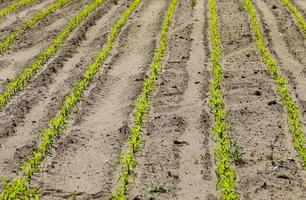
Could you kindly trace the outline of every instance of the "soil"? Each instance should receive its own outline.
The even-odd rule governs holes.
[[[150,99],[150,109],[144,132],[144,142],[141,146],[141,152],[137,154],[137,166],[127,194],[129,199],[138,200],[168,199],[191,200],[201,199],[210,200],[217,200],[214,147],[216,141],[211,132],[213,114],[208,104],[211,75],[208,0],[198,0],[194,8],[189,0],[179,0],[169,31],[168,48],[156,89]],[[129,133],[129,129],[133,124],[134,103],[141,91],[142,81],[147,75],[159,38],[159,32],[170,0],[143,0],[139,7],[134,11],[121,32],[111,54],[73,112],[66,127],[55,141],[44,159],[39,171],[32,177],[31,184],[40,188],[41,199],[58,200],[73,198],[80,200],[95,199],[107,199],[116,186],[120,167],[120,153],[125,149]],[[217,0],[221,40],[223,49],[222,62],[224,73],[222,88],[230,126],[230,135],[232,140],[237,142],[241,155],[241,160],[234,163],[233,167],[237,174],[236,190],[242,200],[306,200],[306,169],[302,167],[300,157],[294,149],[286,121],[287,117],[277,93],[275,84],[268,73],[254,42],[247,13],[240,0]],[[108,0],[87,18],[71,35],[52,59],[45,64],[42,69],[21,92],[14,96],[4,108],[0,110],[0,170],[1,178],[19,177],[22,172],[18,167],[36,148],[40,140],[40,132],[48,126],[48,122],[58,111],[65,98],[106,41],[112,25],[132,0],[119,0],[116,5],[113,0]],[[304,125],[306,125],[306,42],[293,17],[278,0],[253,0],[264,30],[265,38],[269,48],[281,67],[281,72],[288,78],[293,97],[302,112]],[[88,5],[89,1],[76,0],[51,14],[18,38],[6,53],[0,56],[0,92],[18,74],[38,56],[83,6]],[[23,20],[31,17],[36,12],[50,5],[55,0],[45,0],[23,7],[0,19],[0,38],[3,38],[22,24]],[[306,5],[302,0],[295,0],[297,7],[305,15]],[[2,0],[0,4],[0,8],[7,6],[11,1]],[[164,188],[164,193],[155,189]]]

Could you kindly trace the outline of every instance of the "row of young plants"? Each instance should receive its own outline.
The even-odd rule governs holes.
[[[20,0],[0,10],[0,18],[7,15],[12,12],[19,8],[27,5],[38,1],[39,0]]]
[[[258,51],[260,52],[263,59],[267,67],[268,72],[273,79],[276,84],[278,93],[282,101],[283,106],[287,113],[287,121],[289,128],[289,130],[292,136],[293,144],[296,150],[300,156],[302,160],[303,166],[306,167],[306,155],[305,136],[303,132],[303,126],[301,117],[301,113],[297,105],[293,99],[288,84],[288,80],[281,74],[280,69],[276,60],[274,59],[266,45],[264,39],[263,34],[259,20],[257,17],[257,13],[251,0],[244,0],[245,7],[249,15],[250,23],[253,33],[254,38],[256,42]]]
[[[39,54],[37,59],[29,66],[24,68],[24,70],[11,81],[6,87],[0,95],[0,109],[4,107],[7,104],[11,97],[17,93],[24,88],[35,74],[37,74],[42,67],[49,59],[53,57],[60,48],[64,42],[77,27],[93,12],[107,0],[93,0],[90,4],[83,8],[68,24],[51,43],[48,47]]]
[[[283,5],[287,7],[289,11],[293,14],[298,25],[302,32],[303,32],[304,36],[305,38],[306,36],[306,20],[301,12],[297,9],[296,5],[292,2],[290,1],[292,0],[280,0]]]
[[[210,84],[210,99],[209,104],[214,114],[213,128],[214,136],[216,140],[214,151],[215,155],[217,182],[217,191],[220,195],[221,199],[228,200],[235,200],[239,198],[238,193],[234,191],[236,182],[236,174],[232,167],[233,161],[231,157],[231,141],[229,133],[229,125],[227,119],[227,113],[224,102],[223,98],[223,93],[221,88],[224,77],[221,63],[222,55],[222,50],[219,30],[218,21],[218,16],[217,5],[216,0],[209,0],[210,19],[209,20],[210,35],[211,47],[211,64],[212,74],[213,78]]]
[[[16,39],[17,37],[18,36],[24,34],[28,29],[32,27],[41,20],[48,15],[53,12],[65,5],[71,2],[71,0],[58,0],[52,4],[45,9],[36,13],[33,17],[25,21],[24,23],[25,24],[20,27],[16,28],[16,30],[10,33],[1,41],[0,42],[0,54],[4,53]]]
[[[5,185],[0,197],[1,200],[24,199],[30,199],[32,198],[39,199],[38,190],[29,185],[32,175],[37,171],[47,152],[53,143],[55,138],[59,135],[61,131],[65,126],[73,109],[76,107],[77,103],[81,98],[85,90],[91,83],[96,74],[98,73],[104,62],[111,51],[118,35],[131,14],[137,7],[140,4],[141,0],[134,0],[112,27],[107,39],[106,43],[90,65],[88,66],[81,79],[76,83],[71,92],[65,99],[58,113],[49,122],[49,128],[47,128],[41,132],[41,140],[36,151],[34,151],[22,165],[23,174],[22,178],[17,178],[5,184]]]
[[[163,59],[165,55],[167,48],[168,33],[170,26],[175,10],[177,4],[177,0],[172,0],[165,15],[161,30],[160,35],[159,45],[154,54],[152,62],[150,65],[150,69],[148,77],[144,79],[141,92],[134,105],[135,111],[133,115],[133,127],[129,131],[130,133],[127,145],[127,149],[122,151],[120,160],[122,167],[120,173],[119,172],[118,185],[110,199],[117,200],[126,200],[127,198],[126,193],[129,187],[129,181],[133,178],[132,171],[137,167],[136,155],[140,150],[140,146],[144,141],[142,135],[149,109],[149,100],[152,93],[156,87],[156,80],[158,79],[162,66]]]

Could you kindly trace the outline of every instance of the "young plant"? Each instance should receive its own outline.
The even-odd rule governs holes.
[[[28,185],[30,181],[33,174],[38,170],[40,165],[44,158],[48,150],[51,146],[54,140],[60,133],[60,132],[65,126],[72,110],[76,107],[77,103],[82,96],[85,90],[91,83],[94,77],[99,71],[100,68],[109,54],[123,26],[126,22],[133,11],[134,11],[141,1],[142,0],[134,0],[132,4],[125,10],[121,16],[117,21],[111,28],[110,34],[108,36],[107,41],[103,48],[97,55],[92,64],[88,66],[83,76],[79,81],[74,87],[71,93],[67,96],[58,113],[58,114],[49,121],[49,127],[42,131],[42,137],[39,145],[36,151],[34,151],[22,165],[23,172],[23,177],[20,179],[15,179],[8,183],[6,183],[0,197],[1,200],[22,199],[30,199],[33,197],[28,195],[28,191],[32,188]],[[134,167],[133,156],[128,151],[126,159],[122,159],[122,162],[127,163],[127,171],[124,173],[130,173],[130,169]],[[36,196],[39,194],[35,194]]]
[[[136,153],[140,151],[140,146],[144,141],[142,137],[142,132],[145,124],[145,120],[148,114],[149,106],[149,99],[156,86],[156,81],[159,76],[162,66],[162,61],[166,52],[169,27],[175,11],[177,0],[172,0],[166,13],[166,15],[161,29],[160,36],[159,46],[156,50],[154,55],[153,60],[150,66],[150,72],[148,77],[144,81],[142,87],[142,91],[135,104],[134,103],[135,111],[133,117],[134,122],[134,126],[130,130],[130,134],[128,142],[127,149],[122,152],[121,161],[122,166],[119,177],[119,181],[118,186],[113,193],[110,198],[114,200],[123,200],[127,199],[126,194],[129,187],[129,181],[133,176],[133,171],[137,165],[136,157]]]
[[[24,34],[27,30],[33,26],[38,22],[51,13],[55,11],[61,7],[71,2],[71,0],[57,0],[57,1],[49,6],[45,9],[37,13],[31,18],[25,21],[23,26],[16,28],[16,30],[12,32],[0,42],[0,54],[3,54],[16,39],[18,35]]]
[[[298,107],[292,97],[288,84],[288,80],[281,74],[280,69],[276,61],[272,56],[268,48],[266,47],[261,27],[260,23],[257,17],[256,11],[253,4],[252,4],[251,0],[244,0],[245,6],[249,14],[250,24],[253,31],[253,35],[256,42],[258,51],[260,52],[263,59],[267,67],[267,70],[272,78],[273,78],[275,83],[277,87],[277,91],[282,101],[282,105],[287,112],[287,121],[292,138],[294,147],[299,154],[302,160],[302,165],[306,168],[306,154],[305,135],[303,131],[303,124],[301,118],[301,113]]]
[[[306,36],[306,20],[303,15],[297,8],[294,3],[290,0],[280,0],[283,5],[287,7],[289,11],[293,14],[297,23],[297,24],[303,33],[305,38]]]
[[[211,45],[211,64],[213,79],[210,84],[210,100],[209,104],[214,113],[214,119],[213,130],[217,143],[214,150],[217,169],[216,168],[217,180],[217,189],[222,199],[229,200],[235,200],[239,198],[238,194],[233,190],[235,189],[236,177],[235,171],[232,168],[232,164],[231,143],[229,135],[229,125],[227,121],[227,114],[224,103],[223,98],[223,94],[221,90],[221,85],[224,78],[223,75],[223,71],[221,63],[222,50],[219,32],[218,22],[217,5],[216,0],[209,0],[209,4],[210,16],[209,22]]]
[[[6,7],[1,10],[0,11],[0,18],[7,15],[12,12],[21,7],[25,6],[29,4],[34,3],[39,0],[20,0]]]
[[[101,5],[106,1],[104,0],[94,0],[79,12],[68,24],[51,43],[47,48],[40,53],[38,57],[31,65],[27,67],[9,83],[3,91],[0,96],[0,109],[4,107],[7,104],[11,97],[17,93],[24,88],[35,74],[37,74],[42,67],[49,59],[55,55],[55,54],[60,48],[64,42],[75,29],[94,11]]]

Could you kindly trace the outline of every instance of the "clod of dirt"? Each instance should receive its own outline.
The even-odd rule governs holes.
[[[257,96],[261,96],[262,93],[260,91],[256,91],[253,93]]]
[[[174,140],[173,144],[174,142],[174,144],[182,146],[183,145],[187,145],[189,144],[185,141],[182,141]]]
[[[276,177],[278,178],[290,180],[290,178],[286,175],[280,175]]]
[[[268,103],[269,106],[277,104],[278,103],[274,100],[270,101]]]

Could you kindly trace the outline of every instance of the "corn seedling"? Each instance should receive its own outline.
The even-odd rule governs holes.
[[[0,18],[7,15],[12,12],[19,8],[27,5],[38,1],[39,0],[20,0],[12,4],[1,10],[0,11]]]
[[[209,104],[212,109],[214,113],[214,121],[213,130],[214,134],[217,139],[217,143],[214,150],[215,152],[216,164],[217,168],[216,172],[217,176],[217,191],[221,194],[222,199],[229,200],[233,200],[238,199],[238,194],[234,191],[236,179],[236,175],[232,167],[231,144],[229,133],[229,125],[227,121],[227,114],[224,103],[223,98],[223,94],[221,90],[221,85],[223,78],[223,70],[221,64],[222,49],[221,44],[219,32],[218,22],[218,18],[216,0],[209,0],[210,16],[209,25],[210,29],[211,47],[211,63],[213,78],[210,85],[210,100]]]
[[[142,91],[136,102],[134,106],[136,111],[134,113],[133,118],[134,122],[134,126],[130,129],[130,133],[127,150],[124,150],[120,159],[122,166],[119,177],[119,182],[118,186],[115,191],[112,195],[110,199],[123,200],[127,199],[126,192],[129,187],[129,180],[133,177],[132,172],[137,165],[136,157],[136,153],[140,151],[140,145],[144,142],[142,136],[142,132],[145,125],[145,120],[148,114],[149,106],[149,99],[156,86],[156,81],[158,77],[162,67],[162,62],[167,49],[167,44],[168,32],[170,25],[172,19],[175,11],[177,0],[172,0],[166,13],[165,19],[164,19],[160,35],[159,47],[156,50],[154,55],[153,60],[150,66],[150,72],[148,77],[144,81],[142,87]]]
[[[292,136],[293,144],[296,150],[299,154],[302,160],[304,168],[306,165],[306,156],[305,137],[302,129],[303,125],[301,121],[300,112],[298,107],[294,101],[289,90],[288,81],[285,77],[281,74],[280,69],[276,61],[272,56],[268,48],[266,47],[261,27],[260,23],[257,17],[256,11],[253,4],[252,4],[251,0],[244,0],[245,6],[249,14],[250,23],[253,31],[253,35],[256,42],[258,51],[260,52],[263,59],[267,67],[267,70],[272,78],[273,78],[275,83],[277,87],[277,91],[282,101],[283,106],[287,113],[287,121],[289,128],[289,130]]]
[[[302,14],[297,8],[294,3],[290,0],[280,0],[283,5],[286,6],[293,15],[294,16],[297,23],[297,24],[303,33],[305,38],[306,36],[306,21],[303,15]]]
[[[59,49],[63,43],[74,30],[94,11],[101,5],[106,1],[104,0],[93,0],[90,4],[81,10],[68,24],[64,29],[51,43],[45,50],[40,53],[38,57],[31,65],[27,67],[16,77],[8,84],[0,96],[0,108],[3,108],[7,104],[11,97],[17,93],[25,87],[34,75],[38,73],[38,72],[42,67],[50,58],[54,56]]]
[[[142,0],[134,0],[132,4],[125,10],[121,16],[117,21],[112,27],[106,43],[101,51],[97,55],[92,64],[88,66],[83,76],[79,81],[74,87],[72,91],[65,99],[57,115],[49,121],[49,127],[41,132],[42,137],[39,145],[36,151],[32,153],[24,163],[22,163],[22,169],[24,173],[22,178],[13,180],[10,182],[5,184],[5,186],[0,197],[1,200],[22,199],[29,199],[33,197],[27,196],[30,186],[28,185],[30,180],[32,176],[38,169],[48,150],[52,144],[55,138],[59,135],[60,131],[64,128],[70,115],[70,114],[75,107],[82,96],[85,90],[91,83],[94,77],[99,71],[100,68],[109,54],[123,26],[128,19],[131,14],[137,7]],[[134,162],[128,162],[129,159],[127,157],[127,162],[132,169]],[[34,194],[37,196],[38,194]]]
[[[18,35],[20,35],[24,33],[30,28],[49,14],[53,12],[63,6],[71,2],[71,0],[57,0],[57,1],[49,6],[45,9],[37,13],[30,19],[25,21],[24,25],[21,27],[16,28],[16,30],[12,32],[7,36],[0,42],[0,54],[4,53],[9,47],[16,39]]]

